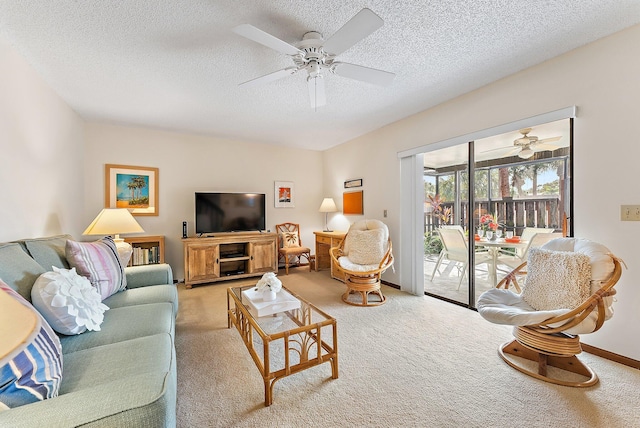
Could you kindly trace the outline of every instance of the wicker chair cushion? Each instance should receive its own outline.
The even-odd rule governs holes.
[[[280,235],[282,235],[282,242],[283,248],[287,248],[300,247],[300,243],[297,232],[284,232]]]
[[[529,253],[527,269],[528,273],[525,286],[522,292],[522,297],[529,305],[537,310],[573,309],[581,305],[591,294],[590,288],[591,272],[590,260],[587,255],[575,252],[555,251],[539,248],[532,248]]]
[[[346,256],[338,257],[338,261],[341,267],[347,270],[354,272],[367,272],[377,270],[379,267],[379,263],[371,264],[362,264],[354,263],[350,258]]]

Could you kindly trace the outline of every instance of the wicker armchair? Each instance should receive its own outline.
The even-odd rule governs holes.
[[[339,246],[331,248],[330,252],[332,260],[338,271],[343,273],[347,289],[341,299],[346,303],[357,306],[377,306],[385,303],[386,299],[381,290],[380,276],[393,264],[392,245],[387,226],[379,220],[363,220],[353,223]],[[361,300],[351,300],[350,295],[356,293],[361,295]],[[370,294],[374,294],[378,297],[370,301]]]
[[[311,249],[303,246],[301,241],[299,224],[291,223],[276,224],[276,231],[278,235],[278,250],[279,262],[284,259],[285,267],[285,272],[288,276],[289,266],[292,261],[298,267],[301,263],[301,258],[305,257],[311,271],[311,265],[310,261],[311,257]]]
[[[577,355],[581,352],[579,335],[595,332],[613,315],[613,297],[616,292],[613,288],[621,276],[621,260],[612,255],[606,247],[588,240],[572,238],[558,238],[544,245],[542,249],[557,251],[570,251],[589,255],[591,269],[590,296],[574,309],[535,310],[523,299],[521,294],[514,293],[508,289],[514,278],[526,269],[528,262],[524,262],[504,278],[495,289],[488,290],[479,297],[477,305],[479,314],[493,323],[513,325],[515,339],[502,345],[499,350],[500,357],[512,367],[530,376],[559,385],[578,387],[594,386],[599,380],[594,371],[578,359]],[[537,371],[533,371],[514,356],[537,363]],[[561,370],[551,373],[547,370],[548,365]],[[564,285],[554,283],[555,288]],[[527,286],[525,279],[525,291]]]

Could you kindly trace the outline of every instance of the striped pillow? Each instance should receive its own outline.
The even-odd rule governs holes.
[[[0,408],[6,407],[11,408],[58,396],[62,375],[62,351],[60,342],[57,336],[48,324],[26,300],[0,280],[0,293],[5,293],[9,296],[36,313],[39,320],[37,328],[38,332],[27,340],[20,349],[14,350],[18,353],[6,364],[0,367]]]
[[[124,271],[124,265],[121,263],[115,243],[111,237],[106,237],[94,242],[79,242],[68,240],[66,244],[66,256],[70,266],[76,268],[77,273],[89,279],[91,283],[100,293],[102,300],[126,288],[126,277]]]

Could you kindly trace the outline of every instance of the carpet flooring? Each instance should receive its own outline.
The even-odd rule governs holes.
[[[185,427],[538,427],[640,427],[638,400],[640,371],[583,352],[580,357],[597,372],[601,380],[596,386],[586,389],[562,387],[537,380],[510,368],[497,355],[497,346],[511,339],[511,328],[488,323],[473,311],[429,297],[413,296],[383,285],[388,302],[383,306],[364,308],[345,305],[340,298],[345,285],[330,278],[328,271],[314,272],[298,268],[278,275],[284,285],[335,317],[338,323],[339,353],[339,378],[333,381],[328,363],[279,380],[275,385],[273,406],[264,407],[263,381],[235,328],[227,329],[226,306],[226,287],[254,284],[258,278],[220,283],[188,289],[179,283],[180,306],[176,323],[176,343],[178,378],[178,427]]]

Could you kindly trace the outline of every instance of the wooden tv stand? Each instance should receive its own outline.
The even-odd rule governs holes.
[[[258,233],[252,232],[250,233],[221,233],[211,237],[187,238],[183,240],[183,246],[185,281],[186,288],[191,288],[195,285],[262,275],[266,272],[277,272],[277,233]]]

